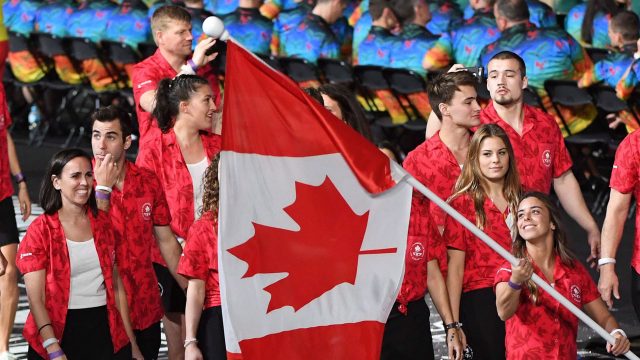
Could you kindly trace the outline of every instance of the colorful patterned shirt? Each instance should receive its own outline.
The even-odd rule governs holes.
[[[629,98],[633,93],[636,87],[640,82],[640,60],[634,60],[630,66],[626,70],[624,74],[616,86],[616,92],[618,97],[625,100]]]
[[[19,247],[16,259],[16,265],[22,274],[43,270],[46,274],[44,288],[46,309],[56,338],[61,339],[64,331],[70,293],[70,261],[67,249],[66,238],[57,212],[51,215],[44,214],[35,219],[28,229],[26,234]],[[118,351],[129,343],[120,314],[116,307],[114,288],[113,270],[116,262],[116,244],[109,217],[106,212],[98,211],[97,217],[88,211],[91,229],[105,284],[107,304],[108,321],[114,352]],[[48,358],[47,353],[41,344],[42,339],[33,315],[30,311],[23,330],[23,335],[31,347],[35,349],[41,357]]]
[[[38,8],[42,5],[42,1],[28,0],[12,0],[8,1],[5,1],[2,8],[4,24],[10,31],[27,36],[31,34],[34,30],[35,22],[35,16]]]
[[[548,5],[538,0],[526,0],[529,10],[530,14],[529,21],[538,27],[542,28],[547,27],[554,27],[558,26],[556,15],[552,8]]]
[[[634,194],[636,205],[640,207],[640,131],[635,131],[627,136],[620,144],[616,152],[615,158],[610,181],[610,187],[623,194]],[[640,274],[640,213],[636,212],[635,221],[636,229],[634,239],[633,253],[631,263],[632,268]]]
[[[153,257],[157,246],[154,234],[154,226],[168,226],[171,221],[169,210],[161,185],[155,174],[147,169],[140,168],[127,160],[126,165],[126,171],[123,190],[114,187],[111,194],[109,214],[117,243],[117,257],[119,261],[119,271],[126,291],[132,327],[137,330],[142,330],[161,320],[163,312],[160,294],[157,287],[157,280],[153,267]]]
[[[204,0],[204,8],[208,11],[217,16],[224,16],[231,13],[237,9],[239,5],[239,0]]]
[[[132,7],[127,2],[118,7],[116,11],[111,15],[107,23],[105,38],[107,40],[122,43],[127,45],[136,50],[140,43],[152,42],[150,23],[146,10],[136,7]]]
[[[392,48],[394,50],[396,42],[403,41],[400,37],[395,36],[387,29],[377,26],[372,26],[367,37],[360,45],[358,49],[358,65],[373,65],[386,67],[390,64]]]
[[[447,243],[447,247],[453,249],[465,252],[462,292],[464,293],[469,291],[493,287],[496,272],[503,261],[502,257],[474,235],[460,223],[447,215],[445,221],[445,226],[443,236]],[[512,242],[511,232],[506,220],[511,217],[508,209],[503,214],[486,195],[483,207],[486,217],[483,231],[504,248],[510,251]],[[450,205],[472,223],[476,224],[476,213],[472,197],[465,193],[452,200]]]
[[[609,54],[603,59],[597,62],[594,66],[591,71],[586,72],[580,80],[578,84],[582,87],[587,87],[593,84],[601,82],[611,87],[615,88],[625,72],[631,65],[634,60],[633,53],[636,51],[635,44],[626,47],[617,52],[613,52]]]
[[[306,16],[304,20],[293,29],[285,34],[282,41],[281,46],[282,51],[281,56],[285,56],[302,58],[312,63],[316,63],[318,58],[330,58],[337,59],[340,55],[340,44],[328,23],[323,18],[311,13]]]
[[[357,21],[354,26],[353,41],[353,63],[356,64],[358,63],[358,50],[361,44],[367,37],[371,29],[373,20],[372,20],[371,16],[367,10],[362,13]]]
[[[524,114],[522,136],[517,133],[513,128],[498,115],[492,101],[488,106],[481,111],[480,117],[483,124],[497,124],[506,132],[513,148],[522,186],[525,191],[537,191],[549,194],[553,180],[572,168],[572,161],[559,128],[552,116],[535,107],[524,104]]]
[[[426,55],[424,61],[424,66],[428,69],[442,69],[452,63],[460,63],[467,67],[474,66],[478,64],[480,54],[484,47],[500,38],[500,34],[491,8],[477,11],[474,16],[465,21],[463,25],[452,30],[448,33],[443,33],[436,44]]]
[[[301,23],[313,8],[305,3],[292,9],[285,10],[279,13],[278,17],[273,20],[273,31],[271,43],[271,53],[277,56],[283,52],[281,40],[285,35],[287,33]]]
[[[349,25],[347,17],[341,16],[335,23],[331,24],[331,28],[336,37],[340,43],[340,57],[343,59],[347,59],[351,58],[352,54],[353,32],[353,27]]]
[[[40,7],[37,12],[35,22],[36,31],[53,35],[57,37],[65,37],[68,33],[67,24],[69,17],[75,10],[72,6],[72,1],[53,1]]]
[[[486,68],[491,57],[499,52],[507,50],[515,53],[522,57],[526,64],[528,84],[540,91],[544,89],[544,82],[549,79],[579,79],[586,71],[590,71],[593,65],[590,59],[580,44],[563,30],[550,28],[539,28],[530,23],[526,23],[513,26],[505,30],[498,40],[486,46],[481,53],[480,64]]]
[[[399,39],[393,42],[393,47],[391,51],[390,67],[399,68],[403,68],[411,70],[423,76],[427,75],[423,64],[423,60],[428,51],[433,48],[440,36],[432,34],[424,27],[414,24],[409,24],[404,27]]]
[[[312,7],[315,1],[311,0],[304,0],[300,2],[296,2],[295,0],[266,0],[260,8],[261,14],[269,19],[274,19],[279,16],[280,12],[285,11],[289,11],[294,9],[300,6]]]
[[[586,3],[582,3],[573,7],[566,16],[564,26],[566,31],[583,45],[589,45],[582,38],[582,25],[587,6]],[[598,48],[605,48],[610,45],[610,39],[608,35],[608,29],[612,16],[603,12],[598,12],[594,18],[593,23],[592,46]]]
[[[107,24],[112,13],[116,12],[116,8],[113,3],[106,1],[88,1],[81,4],[69,17],[67,23],[68,32],[70,36],[88,39],[98,44],[104,37],[106,30]]]
[[[203,309],[221,305],[219,282],[217,242],[217,222],[213,213],[209,212],[205,212],[200,219],[194,222],[190,229],[187,237],[186,244],[179,262],[177,272],[186,277],[205,281],[205,296]]]
[[[239,8],[224,18],[225,26],[231,36],[246,48],[254,53],[267,55],[271,52],[269,50],[273,28],[271,20],[261,15],[258,9]]]
[[[530,359],[539,359],[560,360],[575,359],[577,351],[576,343],[578,326],[578,318],[542,289],[538,290],[539,302],[537,306],[531,302],[528,290],[524,285],[519,297],[520,302],[514,315],[505,322],[506,332],[505,341],[507,360]],[[567,266],[560,261],[560,257],[556,255],[553,278],[553,288],[579,308],[583,307],[599,298],[599,293],[595,284],[585,267],[574,259],[572,266]],[[505,261],[500,267],[495,276],[495,285],[502,282],[507,282],[511,277],[511,265]],[[534,272],[545,280],[544,273],[533,263]]]
[[[449,31],[462,23],[463,16],[462,12],[456,3],[448,0],[440,0],[429,3],[432,17],[426,27],[432,33],[438,35]]]

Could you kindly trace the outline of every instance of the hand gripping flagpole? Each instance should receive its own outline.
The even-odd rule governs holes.
[[[518,264],[518,259],[500,245],[453,208],[447,203],[441,199],[429,189],[413,177],[407,173],[406,181],[426,197],[437,205],[453,218],[460,223],[466,228],[514,266]],[[538,286],[542,288],[567,309],[600,335],[604,339],[611,344],[615,344],[615,338],[587,315],[536,274],[534,273],[531,278]],[[640,360],[634,353],[629,350],[625,355],[629,359]]]

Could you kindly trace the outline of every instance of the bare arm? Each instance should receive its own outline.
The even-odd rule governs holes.
[[[440,130],[441,126],[441,122],[433,111],[432,111],[429,116],[427,122],[426,132],[425,136],[427,140],[428,139],[432,137],[436,132]]]
[[[131,322],[127,300],[126,292],[120,276],[118,270],[117,266],[114,266],[113,273],[114,293],[115,291],[116,306],[121,316],[124,325],[125,331],[130,341],[132,348],[132,358],[142,360],[144,359],[137,344],[136,339]]]
[[[140,98],[139,103],[142,109],[148,113],[152,113],[155,108],[155,106],[156,90],[149,90],[141,95]]]
[[[452,249],[447,249],[448,261],[448,266],[446,282],[446,287],[448,291],[451,308],[454,321],[459,322],[459,314],[460,302],[462,290],[462,286],[464,271],[465,254],[463,251]]]
[[[29,196],[26,182],[24,180],[18,184],[18,198],[23,221],[26,221],[31,214],[31,202]],[[21,169],[18,158],[14,143],[10,134],[7,132],[7,138],[8,154],[10,170],[12,175],[15,175],[21,173]]]
[[[163,258],[167,264],[169,271],[179,284],[182,289],[187,288],[187,279],[177,273],[177,268],[180,257],[182,253],[182,248],[171,230],[169,226],[154,226],[154,234],[160,251]]]
[[[26,288],[30,311],[39,330],[42,341],[52,338],[56,338],[55,334],[51,325],[51,320],[48,314],[45,304],[45,280],[46,274],[44,269],[24,274],[24,280]],[[54,343],[46,348],[47,353],[52,353],[61,350],[60,343]],[[65,356],[56,358],[66,360]]]
[[[619,246],[621,241],[624,224],[627,217],[631,201],[632,194],[623,194],[614,189],[611,189],[606,215],[603,225],[601,240],[601,252],[602,258],[615,258]],[[620,299],[618,278],[615,269],[615,264],[610,264],[600,265],[600,272],[598,288],[602,298],[609,308],[613,306],[612,292],[615,299]]]
[[[514,289],[506,282],[502,282],[496,285],[496,305],[499,316],[501,320],[506,321],[514,315],[518,308],[520,301],[521,290]],[[531,277],[533,273],[533,268],[531,264],[523,259],[522,258],[517,266],[512,266],[512,271],[510,281],[515,284],[521,285]]]
[[[195,339],[204,304],[205,292],[205,281],[198,279],[189,279],[188,283],[185,316],[185,325],[186,339]],[[185,360],[202,360],[202,355],[196,343],[190,343],[185,350]]]
[[[438,266],[438,261],[434,259],[428,262],[427,267],[427,283],[429,293],[440,316],[445,324],[449,324],[454,322],[448,295],[446,284]],[[464,346],[461,342],[461,340],[457,333],[457,329],[453,328],[446,331],[446,342],[448,346],[449,358],[459,360],[462,358]]]
[[[589,245],[591,250],[588,260],[593,268],[595,265],[594,261],[599,257],[600,241],[600,232],[598,227],[587,207],[583,197],[578,182],[570,169],[558,177],[553,180],[553,186],[562,206],[569,215],[587,232]]]
[[[584,305],[584,311],[596,322],[608,332],[611,332],[620,327],[615,319],[607,309],[603,301],[599,298],[588,303]],[[616,340],[615,346],[607,343],[607,351],[617,356],[626,353],[630,348],[630,343],[628,339],[620,333],[616,333],[614,336]]]

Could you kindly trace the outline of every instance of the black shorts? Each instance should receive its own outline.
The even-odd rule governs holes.
[[[196,337],[198,340],[198,346],[201,351],[204,360],[224,360],[227,358],[222,317],[221,306],[214,306],[204,310],[201,315]]]
[[[184,314],[186,306],[186,296],[183,290],[167,268],[154,262],[153,264],[154,270],[157,278],[160,292],[165,313],[179,313]]]
[[[430,311],[424,299],[408,302],[406,315],[402,313],[398,310],[398,303],[394,304],[386,323],[383,337],[381,355],[381,360],[425,360],[434,359],[434,353],[429,321]]]
[[[19,244],[19,233],[17,227],[16,216],[14,207],[12,197],[8,197],[1,201],[0,202],[0,247],[11,244]]]

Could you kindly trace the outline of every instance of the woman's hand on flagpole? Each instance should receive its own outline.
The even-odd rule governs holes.
[[[619,332],[614,334],[615,340],[615,345],[609,344],[608,342],[606,346],[607,352],[611,353],[616,356],[622,355],[630,350],[630,342],[628,338]]]

